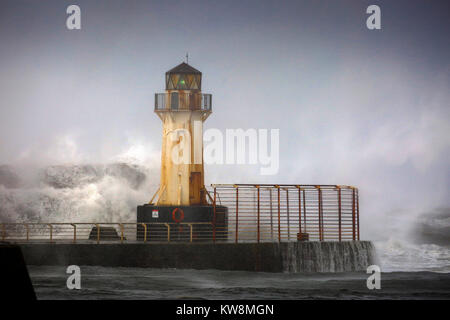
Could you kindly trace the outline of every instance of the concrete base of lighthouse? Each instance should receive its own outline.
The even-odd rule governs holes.
[[[137,240],[156,241],[166,241],[191,242],[212,241],[210,240],[222,241],[228,239],[228,208],[224,206],[217,206],[214,214],[214,207],[210,205],[176,206],[157,206],[146,204],[137,207],[137,223],[141,223],[146,225],[146,231],[144,225],[137,225]]]

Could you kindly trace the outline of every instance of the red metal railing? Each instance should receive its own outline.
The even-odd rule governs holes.
[[[261,185],[237,184],[235,185],[212,185],[207,192],[210,203],[213,207],[213,222],[185,222],[181,223],[167,222],[143,223],[103,223],[99,222],[85,223],[72,222],[62,223],[4,223],[0,223],[0,240],[23,242],[37,242],[41,241],[58,242],[70,241],[76,243],[83,241],[94,241],[98,243],[106,241],[128,242],[133,241],[142,241],[147,243],[170,242],[217,242],[278,242],[304,240],[333,241],[360,240],[358,189],[350,186],[326,185]]]
[[[212,195],[214,210],[214,222],[213,241],[219,234],[223,238],[236,242],[295,241],[299,239],[326,241],[333,240],[337,241],[354,240],[359,240],[360,235],[359,226],[359,210],[358,189],[350,186],[326,185],[274,185],[262,184],[258,185],[240,184],[233,185],[213,185],[210,191]],[[227,222],[220,224],[216,223],[216,217],[221,214],[227,214]]]
[[[20,243],[24,242],[31,243],[99,243],[109,243],[113,242],[122,243],[128,243],[137,241],[146,243],[177,242],[212,242],[211,233],[212,227],[210,222],[162,223],[102,223],[98,222],[82,223],[84,222],[68,223],[0,223],[0,240]]]

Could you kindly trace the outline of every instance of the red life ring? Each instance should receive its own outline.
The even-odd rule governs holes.
[[[179,223],[184,219],[184,211],[180,208],[176,207],[178,208],[175,208],[172,212],[172,218],[174,222]],[[177,219],[176,214],[177,211],[180,211],[180,215],[179,219]]]

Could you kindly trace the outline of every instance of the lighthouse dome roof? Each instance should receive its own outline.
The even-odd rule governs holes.
[[[166,72],[166,90],[201,90],[201,83],[202,73],[188,64],[184,62],[170,70]]]
[[[200,74],[201,76],[201,72],[188,64],[184,62],[183,62],[165,73],[167,74]]]

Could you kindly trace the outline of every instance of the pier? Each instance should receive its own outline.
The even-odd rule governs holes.
[[[212,185],[206,192],[212,215],[210,222],[187,222],[179,212],[158,212],[158,218],[166,222],[128,222],[6,223],[0,224],[1,239],[21,246],[27,265],[88,265],[138,267],[212,269],[275,272],[336,272],[365,270],[374,260],[374,249],[369,241],[360,241],[358,189],[348,186],[326,185]],[[225,209],[227,215],[226,219],[218,219]]]

